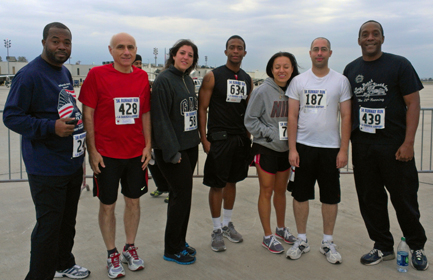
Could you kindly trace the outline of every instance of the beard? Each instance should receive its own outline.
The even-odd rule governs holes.
[[[65,51],[59,51],[53,52],[46,48],[45,47],[45,52],[48,60],[56,64],[62,64],[68,60],[70,56],[70,54]],[[61,53],[65,55],[64,57],[60,58],[56,56],[57,53]]]

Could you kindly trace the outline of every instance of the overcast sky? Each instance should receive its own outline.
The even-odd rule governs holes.
[[[112,60],[107,47],[112,35],[121,32],[128,32],[137,39],[138,53],[142,55],[144,63],[154,63],[153,48],[159,48],[158,64],[164,62],[164,48],[169,49],[178,39],[188,38],[197,44],[199,51],[199,64],[204,66],[207,55],[209,66],[218,66],[226,62],[224,51],[227,38],[235,34],[242,36],[246,42],[248,55],[244,58],[242,67],[247,71],[264,70],[268,59],[277,51],[288,51],[296,56],[302,72],[310,68],[311,62],[308,53],[311,40],[322,35],[331,41],[333,53],[329,66],[339,72],[343,71],[345,65],[361,55],[361,50],[357,43],[358,31],[361,24],[371,19],[381,22],[384,28],[385,40],[382,50],[404,56],[410,60],[421,78],[433,77],[433,0],[394,1],[390,0],[328,0],[324,1],[260,0],[215,0],[211,1],[169,0],[141,1],[86,0],[65,1],[43,0],[2,0],[0,7],[0,29],[1,39],[10,39],[12,43],[10,50],[10,56],[24,56],[30,61],[42,52],[41,40],[43,27],[50,22],[59,21],[67,25],[73,33],[73,44],[71,63],[75,64],[79,60],[83,64],[100,64],[104,61]],[[5,61],[7,50],[3,46],[0,55]]]

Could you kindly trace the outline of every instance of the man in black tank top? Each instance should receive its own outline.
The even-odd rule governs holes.
[[[235,230],[231,219],[236,193],[236,183],[247,177],[249,163],[248,158],[251,144],[250,137],[244,125],[244,116],[249,95],[253,86],[251,77],[244,71],[240,69],[243,57],[247,54],[244,40],[239,35],[234,35],[227,40],[225,53],[228,59],[226,65],[221,66],[206,74],[199,95],[199,128],[204,151],[208,154],[204,169],[204,184],[210,187],[209,201],[213,224],[211,249],[217,252],[225,250],[223,236],[236,243],[243,241],[242,235]],[[221,225],[221,207],[224,199],[223,221]],[[209,108],[209,119],[207,119],[207,112]],[[206,135],[206,123],[208,123],[208,129]]]

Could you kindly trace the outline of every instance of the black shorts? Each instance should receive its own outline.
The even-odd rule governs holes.
[[[103,156],[103,160],[105,165],[105,169],[100,166],[101,173],[93,176],[93,184],[94,182],[93,192],[94,196],[97,196],[102,203],[108,205],[115,203],[117,199],[119,183],[120,179],[122,189],[121,192],[125,197],[135,199],[140,197],[148,191],[147,184],[148,177],[146,168],[143,172],[142,167],[141,156],[129,159],[118,159],[106,157]]]
[[[288,189],[292,189],[292,195],[297,201],[302,202],[315,198],[314,188],[317,180],[320,190],[320,202],[328,204],[336,204],[340,202],[341,191],[340,190],[340,174],[339,169],[336,168],[336,159],[340,148],[320,148],[308,146],[297,143],[296,145],[300,160],[300,167],[296,167],[294,182],[290,181],[289,184]]]
[[[205,163],[203,184],[211,187],[224,188],[227,182],[230,183],[235,183],[244,180],[248,174],[249,162],[248,162],[251,146],[251,140],[243,135],[228,135],[227,139],[218,141],[213,141]]]
[[[277,152],[258,144],[254,144],[252,149],[254,154],[252,165],[260,168],[267,173],[274,175],[278,172],[287,172],[290,168],[290,164],[288,158],[288,151],[284,152]]]

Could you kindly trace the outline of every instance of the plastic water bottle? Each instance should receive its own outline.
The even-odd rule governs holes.
[[[400,272],[406,272],[408,271],[409,259],[409,248],[405,240],[405,237],[402,237],[397,249],[397,270]]]

